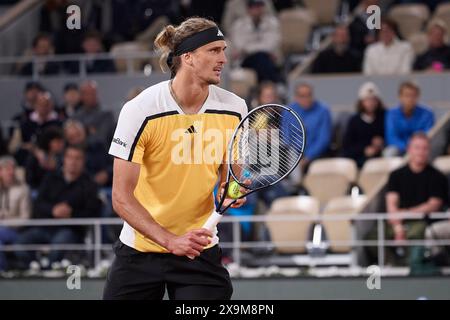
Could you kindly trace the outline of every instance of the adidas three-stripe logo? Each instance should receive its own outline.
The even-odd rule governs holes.
[[[186,133],[196,133],[195,127],[192,125],[186,130],[185,134]]]

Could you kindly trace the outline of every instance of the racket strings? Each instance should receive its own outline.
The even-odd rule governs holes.
[[[278,181],[288,174],[298,162],[303,152],[304,144],[304,129],[300,121],[290,112],[279,106],[267,106],[251,112],[248,116],[241,124],[233,140],[231,166],[234,176],[238,178],[239,182],[243,183],[247,180],[251,181],[250,189],[263,187],[274,183]]]

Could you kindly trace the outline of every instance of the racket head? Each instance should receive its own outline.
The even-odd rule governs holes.
[[[306,139],[305,128],[298,114],[290,108],[279,104],[266,104],[253,109],[243,118],[234,132],[230,141],[228,159],[228,172],[236,183],[251,191],[255,191],[276,184],[290,174],[297,166],[303,155]]]

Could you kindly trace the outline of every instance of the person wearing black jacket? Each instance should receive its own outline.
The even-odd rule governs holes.
[[[427,29],[428,33],[428,37],[429,47],[427,51],[417,57],[414,63],[414,70],[435,71],[439,72],[445,69],[450,69],[450,47],[445,43],[445,39],[447,35],[447,28],[445,22],[441,20],[437,19],[432,21],[431,21]]]
[[[34,203],[33,212],[33,218],[38,219],[58,219],[81,218],[95,217],[100,216],[101,207],[101,203],[97,195],[97,186],[84,171],[85,154],[83,148],[76,146],[68,146],[65,151],[62,170],[50,173],[45,177],[39,190],[38,197]],[[74,244],[83,242],[85,227],[79,226],[64,226],[38,227],[30,228],[21,233],[16,244]],[[34,258],[35,254],[25,251],[17,251],[16,255],[22,266],[27,267]],[[60,261],[64,256],[64,251],[56,250],[51,250],[49,257],[50,263]]]
[[[362,59],[362,55],[355,50],[349,47],[350,40],[348,28],[344,25],[340,25],[335,28],[333,35],[332,43],[330,47],[321,52],[313,64],[311,72],[314,73],[355,73],[361,71]]]
[[[377,87],[374,83],[368,82],[361,86],[359,93],[359,99],[357,103],[357,113],[349,120],[343,142],[343,156],[351,158],[355,160],[360,168],[368,158],[380,156],[384,146],[384,107],[380,98],[380,94]]]

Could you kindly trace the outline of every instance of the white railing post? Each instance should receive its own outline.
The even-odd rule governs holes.
[[[241,265],[241,234],[240,221],[236,219],[232,222],[233,228],[233,259],[236,264]]]
[[[96,269],[99,265],[101,260],[102,236],[101,224],[97,220],[94,226],[94,265]]]
[[[385,252],[384,245],[385,234],[384,225],[384,221],[385,220],[378,216],[377,221],[377,227],[378,243],[377,241],[378,247],[377,246],[378,256],[378,264],[380,268],[384,268],[384,256]]]

